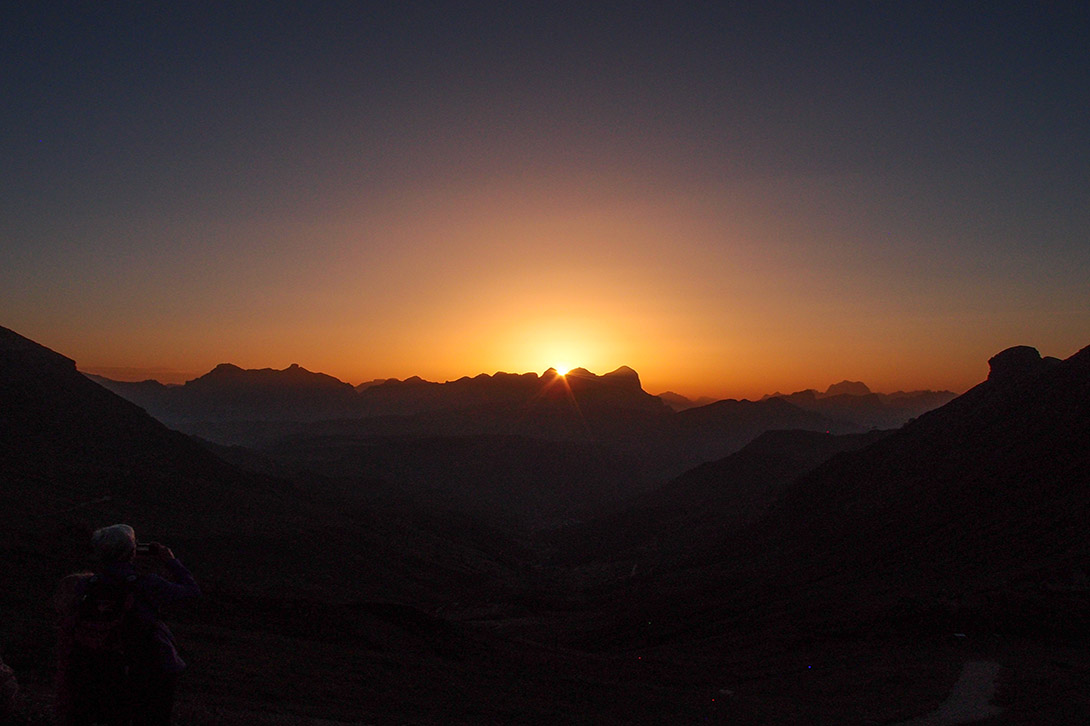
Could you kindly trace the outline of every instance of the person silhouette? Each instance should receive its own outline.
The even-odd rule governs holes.
[[[95,572],[71,575],[63,579],[54,600],[61,618],[58,648],[58,715],[65,726],[88,726],[99,722],[113,726],[166,726],[170,722],[178,676],[186,667],[176,648],[173,634],[160,618],[161,607],[200,597],[201,591],[189,570],[176,558],[170,548],[158,543],[138,543],[133,528],[123,523],[95,530],[91,544],[99,564]],[[158,565],[167,576],[139,573],[135,563]]]

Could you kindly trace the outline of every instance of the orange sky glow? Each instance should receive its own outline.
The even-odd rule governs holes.
[[[896,254],[885,260],[852,260],[855,255],[876,256],[864,240],[884,230],[865,228],[853,210],[827,215],[820,226],[775,216],[768,190],[698,200],[681,193],[642,198],[639,190],[617,190],[597,198],[538,190],[524,184],[512,191],[448,190],[371,210],[365,202],[333,219],[265,221],[242,234],[277,248],[276,257],[262,257],[260,247],[238,249],[209,272],[194,260],[189,272],[169,270],[176,282],[116,278],[115,285],[134,287],[132,298],[152,301],[151,309],[118,310],[103,326],[97,343],[71,341],[69,350],[87,349],[78,362],[84,370],[108,373],[125,365],[160,369],[116,377],[186,380],[227,361],[246,367],[285,367],[292,362],[351,382],[416,375],[438,382],[483,372],[541,372],[560,363],[604,373],[626,364],[639,372],[647,390],[722,397],[758,397],[769,392],[821,388],[848,377],[884,391],[923,388],[967,389],[987,376],[986,358],[1012,344],[1040,345],[1043,354],[1071,355],[1081,344],[1069,331],[1072,315],[1025,312],[990,319],[986,303],[1006,281],[978,282],[950,290],[920,282],[935,265]],[[315,238],[322,240],[320,255],[312,253]]]
[[[1084,33],[1061,8],[945,6],[940,14],[915,4],[671,6],[667,4],[463,7],[434,4],[226,4],[112,8],[90,4],[68,13],[29,5],[10,18],[12,42],[0,49],[6,107],[0,110],[0,324],[73,358],[82,370],[120,379],[189,380],[226,361],[250,369],[298,365],[351,382],[419,376],[436,382],[501,371],[523,373],[569,364],[601,374],[625,365],[637,370],[647,391],[740,399],[861,379],[874,390],[967,389],[987,377],[987,358],[1015,344],[1065,358],[1090,343],[1090,164],[1090,118]]]

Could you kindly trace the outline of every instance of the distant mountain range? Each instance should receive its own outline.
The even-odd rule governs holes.
[[[660,400],[643,392],[637,373],[626,366],[601,376],[577,367],[562,377],[552,368],[540,376],[532,373],[481,375],[443,383],[428,382],[416,376],[405,380],[391,379],[366,383],[355,388],[326,374],[309,372],[295,364],[284,370],[247,370],[223,363],[205,375],[178,386],[149,381],[135,383],[121,382],[91,375],[91,379],[140,405],[165,423],[182,427],[198,422],[263,421],[304,422],[335,419],[417,415],[427,413],[487,408],[530,409],[567,405],[574,397],[584,406],[660,412],[666,408]]]
[[[670,391],[658,394],[659,398],[670,407],[676,411],[680,411],[713,403],[718,399],[710,397],[700,397],[696,399],[691,399],[683,395]]]
[[[205,375],[179,386],[149,381],[128,384],[95,376],[88,377],[140,406],[171,427],[225,445],[265,446],[302,436],[432,436],[513,435],[540,439],[590,442],[639,457],[642,469],[654,478],[674,475],[701,462],[730,454],[766,430],[792,428],[843,433],[894,427],[955,397],[951,392],[929,392],[874,394],[863,384],[837,383],[824,394],[808,391],[751,401],[694,402],[676,394],[653,396],[643,390],[638,374],[628,366],[600,376],[579,367],[560,377],[552,368],[541,375],[497,373],[436,384],[417,377],[374,381],[355,387],[324,374],[310,372],[296,365],[283,370],[246,370],[224,363]]]
[[[897,428],[916,416],[943,405],[957,396],[951,391],[920,391],[906,392],[900,391],[890,394],[874,393],[862,382],[843,381],[832,385],[823,393],[810,389],[787,395],[776,393],[764,398],[779,398],[806,410],[813,411],[840,421],[850,421],[866,428],[886,429]]]
[[[286,421],[297,422],[387,416],[410,416],[430,412],[504,407],[525,408],[576,398],[582,404],[661,413],[665,406],[677,412],[717,403],[711,398],[692,400],[670,391],[653,397],[642,389],[637,372],[624,366],[601,377],[579,367],[560,377],[552,368],[541,375],[500,373],[466,377],[442,384],[418,378],[374,380],[354,387],[329,375],[311,372],[295,364],[285,369],[242,369],[231,364],[222,364],[206,374],[181,385],[165,385],[156,381],[124,382],[88,374],[90,378],[139,405],[167,424],[185,429],[186,425],[243,421]],[[956,397],[950,391],[923,391],[876,394],[861,382],[842,381],[822,393],[811,389],[790,394],[771,393],[760,400],[780,398],[798,407],[839,418],[842,422],[877,427],[897,426],[909,419]]]

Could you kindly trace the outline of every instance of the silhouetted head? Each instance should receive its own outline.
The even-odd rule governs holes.
[[[125,524],[117,524],[96,530],[92,536],[92,545],[95,555],[103,562],[123,562],[132,559],[136,546],[136,537],[132,527]]]

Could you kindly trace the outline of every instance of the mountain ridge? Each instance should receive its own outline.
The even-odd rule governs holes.
[[[981,637],[991,629],[1023,633],[1066,633],[1073,637],[1090,637],[1090,623],[1071,609],[1079,602],[1063,594],[1090,565],[1090,535],[1084,525],[1090,513],[1090,355],[1090,346],[1059,363],[1033,356],[1021,376],[994,375],[957,398],[856,451],[841,452],[795,479],[760,520],[703,547],[693,566],[709,584],[704,595],[725,613],[748,613],[729,627],[754,628],[757,620],[775,616],[799,633],[890,629],[924,633],[965,632]],[[725,628],[715,616],[673,614],[671,618],[693,618],[693,627]],[[748,611],[743,603],[770,600],[786,603],[769,612]],[[662,609],[673,612],[679,607],[661,595]]]
[[[413,436],[442,437],[473,436],[512,436],[593,444],[633,462],[642,473],[639,486],[672,478],[695,465],[725,457],[769,429],[801,429],[842,434],[895,428],[926,410],[946,402],[953,394],[932,392],[889,398],[871,392],[865,395],[835,394],[840,383],[830,387],[834,394],[817,399],[805,393],[754,401],[730,399],[689,406],[678,397],[657,397],[644,391],[637,371],[625,365],[600,376],[578,367],[562,375],[550,368],[541,374],[484,373],[441,383],[418,378],[377,380],[360,388],[302,368],[244,370],[225,363],[204,376],[177,387],[143,383],[117,384],[101,378],[94,379],[140,406],[171,427],[218,444],[266,447],[288,454],[277,442],[293,441],[309,449],[303,438],[319,433],[339,442],[338,455],[356,456],[344,447],[364,437]]]
[[[246,369],[224,362],[210,372],[177,386],[152,381],[124,382],[86,373],[91,379],[143,407],[166,424],[185,430],[190,424],[232,421],[316,421],[325,419],[416,415],[431,410],[473,409],[482,405],[524,407],[571,395],[634,410],[680,413],[737,399],[690,399],[670,391],[655,397],[643,390],[638,372],[625,365],[600,376],[578,367],[561,376],[552,367],[541,373],[483,373],[443,382],[428,381],[420,377],[377,379],[353,386],[325,373],[312,372],[294,363],[285,369]],[[895,428],[910,419],[955,397],[950,391],[874,393],[863,383],[845,381],[830,386],[824,394],[813,390],[763,396],[759,401],[779,399],[829,418],[868,428]]]
[[[550,393],[554,398],[567,392],[584,395],[620,406],[647,410],[662,408],[662,403],[642,390],[638,373],[625,365],[600,376],[579,367],[561,376],[552,367],[541,374],[483,373],[440,383],[413,376],[406,379],[377,379],[354,387],[328,374],[312,372],[294,363],[286,369],[244,369],[230,363],[221,363],[208,373],[179,385],[166,385],[154,381],[126,382],[86,373],[89,378],[140,405],[166,423],[177,426],[196,421],[249,420],[313,420],[419,413],[429,408],[468,408],[479,404],[474,398],[517,406]]]

